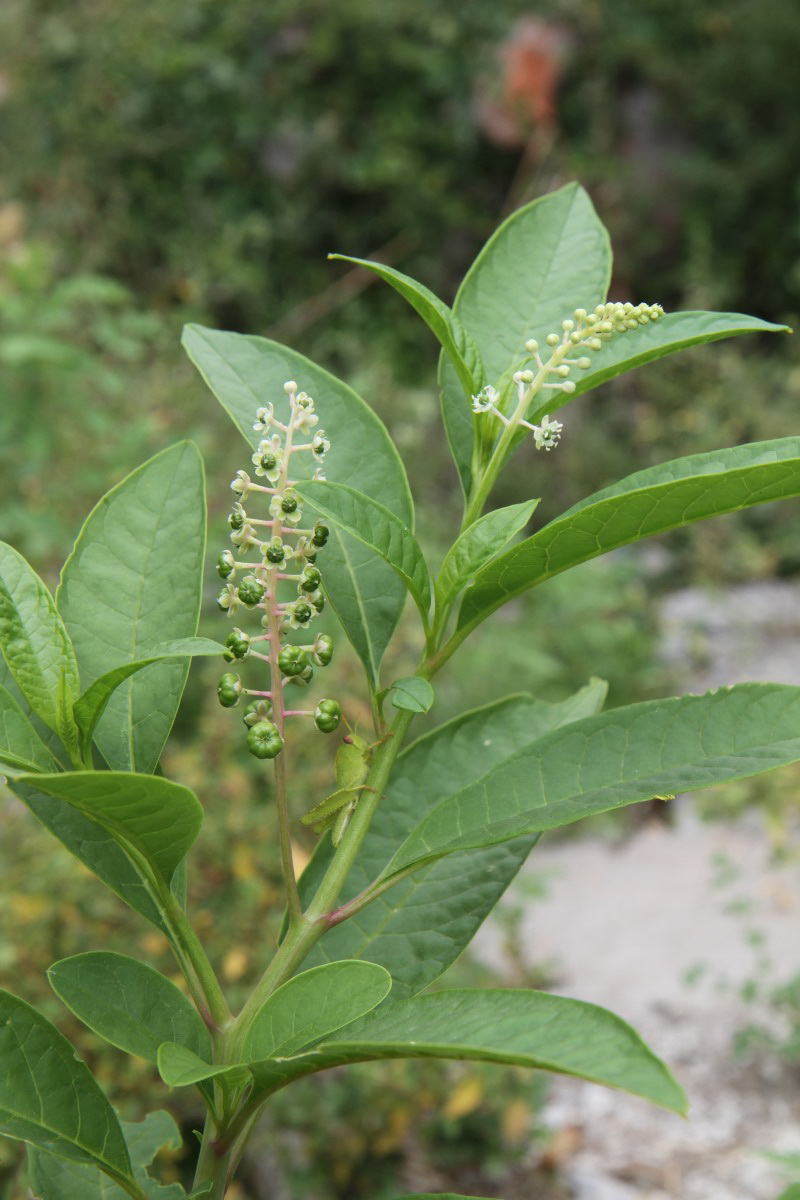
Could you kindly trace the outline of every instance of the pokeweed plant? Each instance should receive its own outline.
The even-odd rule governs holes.
[[[269,1097],[299,1078],[346,1063],[399,1057],[473,1059],[565,1073],[631,1092],[680,1113],[687,1099],[667,1068],[623,1021],[599,1007],[535,990],[427,990],[468,944],[543,832],[621,806],[753,775],[800,759],[800,687],[748,684],[601,711],[605,685],[596,679],[557,705],[522,694],[474,709],[405,745],[414,718],[434,705],[433,679],[470,634],[511,598],[597,555],[697,520],[800,494],[800,438],[791,437],[686,457],[632,474],[584,500],[518,541],[539,501],[486,511],[495,482],[511,455],[553,451],[563,431],[556,414],[569,400],[622,372],[696,343],[782,328],[745,315],[695,312],[664,314],[656,303],[607,303],[611,256],[606,233],[585,193],[573,184],[517,211],[491,238],[468,273],[451,309],[415,281],[383,265],[364,262],[410,302],[440,342],[443,421],[464,494],[463,524],[434,577],[415,537],[412,500],[400,459],[382,423],[353,390],[305,358],[272,341],[189,326],[184,341],[189,355],[250,446],[253,461],[234,478],[229,547],[218,558],[219,606],[235,624],[220,642],[196,637],[206,530],[202,465],[191,443],[177,444],[143,465],[101,500],[77,537],[54,598],[27,562],[8,545],[0,553],[0,629],[6,666],[0,696],[0,756],[10,789],[85,866],[169,940],[186,989],[129,956],[96,950],[59,961],[48,972],[54,991],[89,1028],[123,1050],[153,1062],[168,1087],[196,1087],[207,1111],[193,1186],[161,1185],[146,1170],[160,1147],[177,1141],[175,1122],[164,1110],[125,1124],[62,1035],[21,998],[0,993],[0,1131],[29,1144],[29,1187],[44,1200],[221,1198]],[[218,700],[243,712],[242,742],[271,775],[286,894],[283,931],[242,1011],[234,1013],[187,912],[187,856],[201,824],[202,806],[189,789],[159,774],[159,760],[194,655],[223,655]],[[363,665],[375,730],[353,730],[312,678],[332,660],[333,641],[324,627],[326,598]],[[297,796],[289,768],[309,737],[338,731],[335,777],[323,796]],[[379,667],[409,594],[418,610],[420,657],[414,674],[387,682]],[[321,836],[299,880],[292,863],[291,836],[302,823]]]

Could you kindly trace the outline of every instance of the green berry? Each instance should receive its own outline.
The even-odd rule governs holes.
[[[334,732],[341,722],[341,708],[337,701],[322,698],[315,709],[314,718],[315,724],[320,731],[326,733]]]
[[[245,513],[241,506],[237,504],[228,516],[228,522],[231,529],[235,531],[239,531],[243,528],[245,520]]]
[[[281,502],[281,511],[286,514],[290,514],[296,512],[298,505],[297,499],[290,495],[285,495]]]
[[[314,566],[306,566],[303,571],[298,586],[298,590],[304,592],[315,592],[319,587],[322,577],[320,571]]]
[[[265,554],[266,559],[271,563],[276,564],[280,564],[284,562],[286,556],[283,544],[279,542],[275,542],[270,544],[266,547]]]
[[[247,657],[250,647],[250,636],[240,629],[236,628],[227,637],[225,643],[226,648],[225,657],[229,662],[235,659],[243,659]]]
[[[313,596],[309,597],[311,604],[317,613],[321,613],[325,606],[325,600],[322,593],[318,593]]]
[[[297,601],[293,607],[293,611],[294,617],[298,624],[305,625],[309,623],[313,616],[313,611],[310,605],[302,601]]]
[[[227,708],[237,706],[242,690],[240,678],[237,674],[231,673],[225,673],[220,678],[217,689],[217,693],[220,704]]]
[[[260,759],[273,759],[280,753],[283,747],[283,740],[276,727],[271,721],[264,720],[258,722],[249,729],[247,736],[247,742],[248,748],[253,755]]]
[[[266,452],[260,456],[258,465],[265,471],[271,471],[275,469],[277,465],[277,459],[274,453]]]
[[[282,648],[278,658],[278,664],[282,673],[289,677],[300,675],[310,665],[306,652],[297,646],[288,645]]]
[[[246,726],[250,728],[260,722],[267,721],[271,718],[272,712],[272,706],[270,701],[262,698],[248,704],[243,713],[243,720]]]
[[[247,575],[242,580],[238,587],[238,598],[248,607],[254,607],[262,600],[266,590],[264,584],[253,575]]]
[[[311,538],[312,543],[319,548],[325,546],[328,540],[330,533],[329,527],[320,521],[316,521]]]
[[[225,550],[219,557],[216,566],[217,573],[223,579],[228,579],[233,573],[235,569],[235,562],[233,554],[229,550]]]
[[[325,667],[332,661],[333,653],[333,640],[329,635],[319,634],[315,641],[312,653],[312,659],[318,666]]]

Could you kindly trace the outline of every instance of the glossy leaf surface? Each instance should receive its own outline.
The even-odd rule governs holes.
[[[57,764],[26,715],[14,698],[4,687],[0,686],[0,775],[9,769],[22,772],[54,772],[57,768]]]
[[[155,656],[166,641],[194,636],[198,623],[205,542],[205,493],[202,463],[194,445],[182,442],[150,459],[102,498],[88,518],[64,567],[56,600],[75,647],[85,690],[114,666]],[[146,773],[154,771],[175,716],[188,672],[188,660],[157,663],[122,684],[112,694],[94,735],[102,754],[111,769]]]
[[[349,487],[323,481],[311,481],[300,484],[297,490],[315,512],[360,541],[388,563],[407,587],[419,610],[425,625],[427,623],[431,599],[429,575],[422,552],[410,528],[384,505]]]
[[[248,1033],[243,1049],[243,1057],[247,1062],[292,1055],[373,1009],[387,996],[392,987],[392,978],[384,968],[369,962],[342,961],[313,968],[291,978],[274,992],[259,1011]]]
[[[443,858],[402,881],[351,918],[329,930],[314,949],[308,963],[360,957],[384,965],[394,978],[393,999],[416,993],[437,978],[463,951],[518,871],[536,840],[536,836]],[[599,710],[605,697],[606,686],[597,680],[565,701],[553,705],[518,695],[466,714],[419,738],[398,757],[386,796],[376,812],[361,851],[342,892],[342,903],[358,894],[378,876],[403,841],[442,798],[472,783],[522,747],[553,729]],[[328,860],[328,843],[322,843],[300,880],[301,895],[309,900]]]
[[[128,856],[140,857],[168,886],[176,869],[197,836],[202,820],[202,808],[192,792],[187,788],[161,777],[120,772],[73,772],[59,775],[24,777],[18,783],[24,787],[27,783],[40,792],[66,802],[107,831]]]
[[[589,309],[605,299],[611,271],[611,253],[608,236],[586,192],[574,183],[520,208],[503,223],[485,245],[465,277],[452,307],[457,317],[474,334],[489,383],[494,384],[517,361],[525,355],[525,341],[533,337],[543,343],[548,333],[561,330],[561,322],[579,306]],[[471,405],[451,364],[443,357],[440,363],[443,419],[465,493],[470,492],[473,425]]]
[[[626,544],[701,520],[771,501],[800,496],[800,438],[790,437],[681,458],[634,474],[584,500],[483,568],[465,593],[458,616],[458,630],[466,634],[506,601],[563,570]]]
[[[572,1075],[629,1091],[675,1112],[686,1112],[686,1097],[663,1063],[652,1053],[634,1030],[614,1014],[596,1006],[538,991],[495,989],[435,992],[383,1006],[296,1059],[276,1064],[258,1064],[254,1069],[258,1086],[272,1087],[288,1074],[304,1074],[338,1064],[389,1058],[443,1058],[498,1062]]]
[[[126,852],[120,846],[111,833],[64,800],[38,790],[35,777],[24,780],[9,780],[9,787],[47,829],[77,858],[122,900],[165,933],[169,931],[152,889]]]
[[[569,824],[582,818],[657,796],[686,792],[753,775],[800,760],[800,687],[766,684],[742,684],[704,694],[644,702],[583,719],[550,734],[516,754],[475,783],[441,801],[417,826],[383,873],[388,877],[413,863],[423,863],[457,850],[486,845]]]
[[[225,646],[206,638],[185,638],[161,648],[160,652],[144,659],[123,664],[104,673],[87,689],[74,706],[74,716],[81,735],[82,753],[88,754],[97,724],[114,692],[128,678],[148,666],[170,659],[178,659],[202,656],[222,656]]]
[[[207,383],[251,447],[255,448],[261,436],[252,429],[257,409],[271,402],[281,420],[288,416],[288,404],[282,384],[291,378],[313,396],[321,425],[327,430],[332,446],[325,460],[326,478],[353,487],[385,505],[407,526],[413,529],[413,508],[404,469],[398,454],[383,424],[352,389],[302,356],[268,339],[225,333],[190,324],[184,331],[183,346]],[[333,605],[375,688],[380,661],[397,624],[405,602],[405,587],[386,563],[361,542],[336,529],[319,560]],[[297,479],[305,469],[310,476],[315,464],[297,462]]]
[[[42,1149],[77,1162],[92,1164],[119,1178],[129,1178],[131,1173],[130,1159],[116,1115],[84,1063],[76,1058],[74,1048],[49,1022],[28,1004],[6,992],[0,992],[0,1059],[4,1065],[0,1077],[0,1132],[7,1137],[27,1142]]]
[[[89,1028],[122,1050],[155,1063],[159,1045],[164,1042],[177,1042],[203,1057],[211,1057],[212,1049],[209,1033],[193,1005],[173,983],[151,967],[121,954],[109,952],[87,952],[56,962],[48,971],[48,979],[53,989],[67,1007]]]
[[[75,747],[77,738],[70,710],[80,691],[78,665],[72,644],[50,593],[37,574],[17,551],[4,543],[0,543],[0,648],[12,676],[34,713],[52,730],[57,733],[67,747]]]
[[[497,509],[482,516],[462,533],[446,555],[435,583],[436,613],[447,612],[455,597],[471,580],[478,570],[500,554],[507,544],[528,522],[539,501],[532,500],[522,503]]]
[[[392,286],[415,310],[426,323],[448,356],[466,395],[476,394],[485,383],[483,366],[475,339],[464,327],[451,309],[426,287],[410,277],[392,268],[373,260],[355,258],[339,254],[331,254],[328,258],[349,262],[370,270]]]

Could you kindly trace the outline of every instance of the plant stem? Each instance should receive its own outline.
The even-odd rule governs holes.
[[[305,914],[290,921],[288,932],[262,977],[239,1015],[231,1032],[231,1050],[234,1056],[240,1051],[250,1025],[268,997],[292,975],[328,927],[326,917],[335,904],[360,849],[373,815],[388,781],[391,770],[415,713],[398,711],[387,736],[375,751],[364,791],[343,838],[314,897]]]
[[[204,1200],[224,1200],[230,1164],[230,1151],[219,1153],[214,1144],[215,1126],[212,1116],[209,1112],[206,1118],[201,1145],[196,1168],[193,1187],[197,1187],[202,1184],[212,1182],[211,1190],[204,1194]]]
[[[179,950],[178,960],[202,1014],[204,1006],[215,1027],[223,1030],[233,1018],[215,973],[203,946],[182,909],[170,891],[164,888],[159,898],[168,918],[171,932]],[[200,999],[205,1003],[201,1008]]]

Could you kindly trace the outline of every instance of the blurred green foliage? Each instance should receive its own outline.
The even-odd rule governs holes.
[[[2,0],[0,18],[0,536],[23,549],[50,581],[92,503],[143,458],[182,436],[196,439],[208,462],[212,560],[226,540],[227,481],[244,462],[244,447],[178,350],[179,325],[187,318],[278,337],[348,377],[388,423],[405,459],[424,524],[418,532],[434,563],[458,520],[459,497],[435,402],[436,346],[395,293],[325,258],[330,250],[381,256],[450,299],[465,268],[503,213],[574,176],[589,187],[619,254],[612,297],[661,301],[668,307],[732,308],[791,323],[800,313],[800,127],[794,120],[800,8],[748,0],[495,0],[270,0],[137,0]],[[518,689],[561,697],[595,673],[610,679],[612,704],[670,690],[654,658],[654,594],[679,582],[798,572],[796,515],[770,506],[674,535],[647,575],[634,555],[598,560],[516,603],[512,638],[501,616],[480,633],[437,685],[437,721],[467,704]],[[529,1150],[540,1096],[511,1074],[390,1064],[377,1088],[369,1067],[296,1089],[278,1104],[267,1135],[286,1158],[276,1164],[296,1189],[322,1197],[382,1195],[404,1152],[455,1179],[468,1191],[501,1192],[504,1183],[459,1175],[466,1152],[492,1167]],[[565,410],[565,439],[553,456],[521,456],[499,485],[498,504],[541,493],[540,521],[630,471],[683,454],[797,431],[800,367],[790,341],[765,347],[750,339],[691,352],[615,382]],[[208,812],[192,875],[199,931],[233,990],[250,986],[277,928],[278,874],[268,792],[252,759],[241,755],[241,729],[215,706],[213,670],[197,664],[164,766],[168,774],[195,788]],[[64,1016],[43,974],[54,958],[99,945],[136,952],[169,971],[164,942],[102,890],[18,808],[0,803],[4,894],[0,902],[0,976],[62,1023],[124,1110],[151,1090],[164,1097],[148,1066],[129,1062]],[[297,812],[330,781],[333,743],[316,738],[295,782]],[[349,719],[367,724],[354,661],[344,650],[334,666]],[[408,672],[415,635],[409,623],[387,671]],[[3,1148],[8,1196],[16,1199],[14,1150]],[[784,818],[787,801],[768,794],[764,808]],[[356,1138],[350,1117],[354,1107],[371,1119]],[[727,804],[750,803],[752,791],[732,791]],[[212,616],[202,632],[221,636]]]

